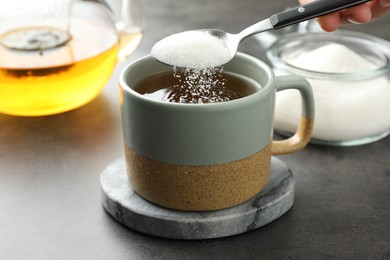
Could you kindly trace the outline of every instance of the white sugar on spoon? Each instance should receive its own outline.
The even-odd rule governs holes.
[[[223,41],[216,37],[204,31],[185,31],[185,32],[174,34],[167,37],[156,43],[153,47],[151,51],[152,56],[160,62],[178,67],[200,69],[210,68],[220,66],[226,63],[231,59],[231,55],[225,46]]]

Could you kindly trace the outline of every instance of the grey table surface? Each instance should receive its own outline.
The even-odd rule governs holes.
[[[390,259],[390,137],[366,145],[351,147],[336,147],[309,145],[305,150],[295,154],[279,156],[291,169],[296,179],[295,202],[293,208],[281,218],[264,227],[244,234],[219,239],[188,241],[158,238],[133,231],[119,224],[104,211],[101,202],[99,175],[106,165],[124,154],[122,139],[117,80],[124,63],[118,65],[114,74],[100,96],[83,107],[63,114],[41,117],[20,117],[0,115],[0,259],[330,259]],[[216,28],[235,33],[247,26],[289,6],[296,6],[295,0],[266,1],[246,0],[216,0],[212,1],[196,0],[144,0],[145,34],[140,46],[126,63],[149,53],[151,45],[163,36],[188,29],[207,28]],[[366,25],[351,26],[347,29],[365,32],[390,40],[390,14],[382,19]],[[264,60],[264,50],[252,39],[246,39],[239,49]]]

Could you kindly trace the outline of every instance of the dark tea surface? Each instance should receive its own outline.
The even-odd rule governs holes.
[[[212,103],[228,101],[238,99],[252,94],[256,92],[261,88],[257,82],[247,77],[235,73],[215,71],[193,70],[184,69],[180,71],[170,71],[158,73],[142,80],[135,84],[133,89],[139,93],[151,99],[161,101],[180,103],[189,103],[193,104]]]

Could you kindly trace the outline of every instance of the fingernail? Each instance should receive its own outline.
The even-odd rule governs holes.
[[[361,23],[357,21],[351,16],[347,16],[345,19],[346,21],[352,24],[361,24]]]
[[[381,6],[384,7],[390,7],[390,1],[388,0],[381,0],[380,3]]]

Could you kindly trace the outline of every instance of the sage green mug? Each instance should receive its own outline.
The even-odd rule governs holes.
[[[284,76],[276,77],[271,69],[263,62],[253,57],[238,52],[235,57],[224,66],[224,71],[231,72],[248,77],[259,83],[258,90],[254,93],[239,99],[219,103],[199,104],[184,104],[153,100],[133,90],[134,85],[141,80],[161,72],[172,71],[172,67],[159,63],[150,56],[143,57],[126,66],[120,76],[120,92],[121,110],[127,172],[129,182],[132,189],[143,198],[157,205],[172,209],[190,211],[201,211],[216,210],[231,207],[247,201],[261,191],[267,183],[270,171],[271,156],[296,152],[304,148],[310,139],[314,121],[314,102],[310,84],[304,79],[297,76]],[[291,88],[299,90],[302,98],[302,114],[299,128],[295,135],[285,140],[277,141],[273,140],[273,121],[275,102],[275,92]]]

